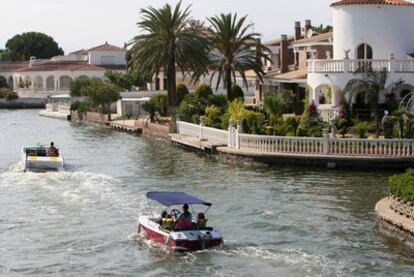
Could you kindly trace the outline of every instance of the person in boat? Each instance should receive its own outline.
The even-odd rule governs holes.
[[[177,219],[175,225],[177,229],[187,229],[191,228],[193,224],[192,221],[192,215],[190,211],[189,213],[189,206],[188,204],[184,204],[183,207],[183,211]]]
[[[48,149],[48,156],[53,157],[57,157],[59,156],[59,152],[57,148],[55,147],[53,142],[51,142],[50,147]]]
[[[205,218],[205,214],[203,213],[198,213],[197,218],[197,224],[196,222],[197,229],[202,229],[206,228],[208,219]]]
[[[162,228],[166,230],[171,231],[174,229],[174,221],[171,215],[169,214],[168,214],[165,219],[164,217],[162,220]]]
[[[166,217],[167,219],[168,212],[165,210],[163,210],[160,217],[157,221],[157,223],[161,226],[163,225],[163,221]]]

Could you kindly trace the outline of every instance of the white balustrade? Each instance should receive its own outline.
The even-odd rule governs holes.
[[[386,60],[345,60],[313,60],[308,60],[308,73],[342,73],[347,72],[349,73],[362,72],[365,70],[381,71],[385,68],[387,72],[400,73],[414,73],[414,60],[392,60],[394,59]]]
[[[270,136],[266,136],[243,134],[239,134],[239,139],[240,141],[239,146],[240,150],[251,151],[265,153],[281,153],[304,154],[323,154],[323,138],[294,137]]]
[[[179,134],[199,138],[200,132],[200,128],[202,128],[203,139],[209,140],[227,145],[228,147],[248,152],[275,154],[279,153],[290,154],[301,154],[316,155],[339,156],[376,157],[414,157],[414,139],[361,139],[331,138],[327,133],[322,137],[315,138],[311,137],[293,137],[273,136],[246,134],[241,133],[235,128],[230,126],[229,131],[206,127],[202,127],[199,125],[178,121],[177,123]]]

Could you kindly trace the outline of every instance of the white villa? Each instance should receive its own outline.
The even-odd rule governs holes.
[[[82,76],[103,78],[107,70],[126,72],[127,67],[126,60],[126,49],[106,43],[105,44],[86,50],[84,49],[70,53],[64,56],[57,56],[47,60],[42,60],[32,57],[30,61],[18,62],[0,62],[0,75],[4,76],[8,81],[11,88],[19,93],[20,96],[29,96],[42,97],[58,94],[68,93],[70,81]]]
[[[342,0],[331,5],[333,12],[333,56],[323,59],[313,57],[307,61],[307,83],[310,89],[311,98],[319,108],[322,114],[332,114],[339,103],[341,92],[349,81],[360,76],[356,71],[367,65],[375,71],[388,70],[388,85],[401,80],[405,82],[397,89],[396,98],[398,99],[414,90],[414,3],[403,0]],[[328,90],[332,93],[331,102],[320,105],[320,99]],[[356,98],[351,100],[355,102]]]

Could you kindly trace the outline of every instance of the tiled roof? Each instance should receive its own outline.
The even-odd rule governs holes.
[[[280,45],[281,40],[279,37],[278,39],[267,41],[262,44],[269,47],[270,46],[276,46]],[[294,40],[294,36],[288,36],[288,41],[292,41]]]
[[[110,44],[109,45],[107,41],[105,44],[98,46],[92,48],[88,50],[89,52],[92,51],[125,51],[125,49],[123,48],[118,47]]]
[[[300,40],[295,41],[295,45],[297,43],[301,44],[299,43],[315,42],[323,40],[327,40],[328,39],[333,38],[333,32],[326,32],[328,33],[324,33],[313,36],[308,38],[304,38]]]
[[[95,71],[118,70],[126,70],[126,65],[91,65],[86,61],[36,61],[36,64],[29,66],[28,64],[23,68],[16,70],[18,72],[29,72],[50,71]]]
[[[89,50],[83,49],[82,49],[69,53],[71,55],[87,55],[88,51]]]
[[[297,70],[284,73],[269,73],[265,76],[268,77],[272,77],[276,79],[289,81],[288,80],[306,79],[307,75],[307,71],[306,69],[304,70]]]
[[[406,6],[414,6],[414,3],[408,1],[402,0],[341,0],[343,1],[336,2],[332,4],[331,5],[331,6],[350,5],[387,5]]]
[[[27,67],[29,65],[29,61],[19,61],[17,62],[0,62],[0,72],[10,72],[15,71],[19,69]]]

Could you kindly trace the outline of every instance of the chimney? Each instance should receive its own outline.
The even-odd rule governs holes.
[[[308,31],[312,29],[311,19],[310,21],[309,19],[305,21],[305,35],[307,38],[308,34]]]
[[[36,64],[36,57],[32,56],[31,58],[30,56],[30,61],[29,65],[31,68],[31,66]]]
[[[295,22],[295,40],[300,40],[302,38],[301,29],[301,22],[299,21],[297,22]]]
[[[280,63],[281,73],[283,73],[288,72],[289,68],[289,55],[288,50],[289,52],[288,45],[288,40],[287,35],[281,35],[280,50]]]

